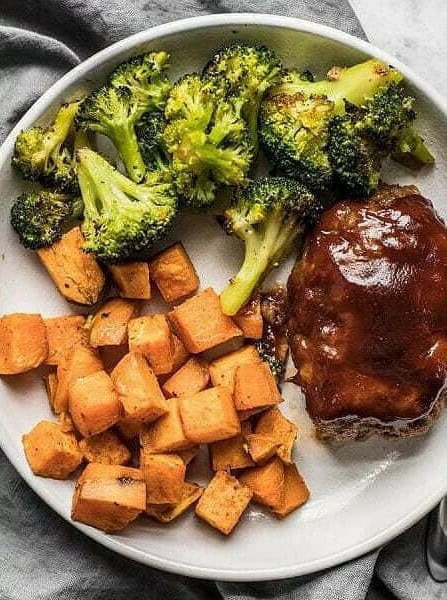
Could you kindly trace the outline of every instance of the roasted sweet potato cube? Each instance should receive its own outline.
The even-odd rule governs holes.
[[[167,397],[176,397],[194,394],[206,388],[210,380],[208,364],[204,361],[193,357],[187,361],[185,365],[176,372],[163,384],[162,388]]]
[[[257,423],[254,432],[258,434],[266,434],[276,438],[280,445],[277,451],[279,457],[285,464],[292,464],[292,455],[293,445],[297,435],[298,429],[296,425],[290,421],[275,407],[262,414]]]
[[[277,404],[282,400],[275,380],[268,365],[264,362],[254,364],[244,364],[237,367],[235,375],[234,390],[234,401],[236,409],[240,411],[260,408]]]
[[[124,409],[125,416],[137,420],[144,422],[151,422],[167,412],[167,402],[161,390],[157,379],[153,371],[147,363],[143,355],[138,352],[129,352],[120,362],[111,373],[111,378]]]
[[[182,459],[185,464],[187,467],[198,454],[200,450],[200,446],[198,445],[185,450],[179,451],[177,453]]]
[[[141,432],[144,425],[142,421],[136,420],[130,417],[124,417],[116,424],[116,428],[117,428],[120,434],[126,441],[130,441],[139,436]]]
[[[59,415],[59,421],[60,427],[63,432],[70,433],[75,432],[75,429],[73,421],[69,412],[64,412]]]
[[[129,321],[138,315],[140,308],[135,302],[119,298],[113,298],[106,301],[99,311],[94,316],[91,324],[90,335],[90,343],[92,347],[109,346],[119,346],[125,344],[127,340],[127,331]]]
[[[84,457],[88,462],[111,465],[125,465],[131,460],[131,454],[126,445],[122,442],[117,434],[112,431],[105,431],[96,435],[80,440],[79,445],[81,451]]]
[[[275,510],[281,505],[284,493],[284,486],[285,478],[283,462],[277,457],[273,457],[263,465],[248,469],[239,476],[240,481],[251,489],[253,493],[253,499],[257,502]]]
[[[279,447],[280,443],[273,435],[257,433],[255,434],[250,434],[246,436],[246,442],[249,454],[255,463],[261,464],[265,462],[276,454]]]
[[[88,334],[85,326],[86,318],[82,315],[69,315],[65,316],[44,319],[47,333],[48,345],[48,355],[45,364],[57,366],[61,358],[70,354],[77,345],[88,345]]]
[[[181,420],[179,406],[179,401],[176,397],[167,401],[168,412],[162,416],[156,421],[146,426],[144,426],[140,434],[140,443],[141,447],[148,451],[155,453],[174,452],[187,449],[194,447],[194,443],[186,437]]]
[[[242,331],[245,338],[254,339],[261,339],[263,334],[263,318],[261,312],[261,304],[259,296],[256,296],[251,300],[233,316],[233,319]]]
[[[180,456],[175,454],[154,454],[145,450],[143,446],[140,455],[140,467],[145,478],[147,490],[147,505],[174,504],[179,503],[182,498],[186,469],[186,465]]]
[[[57,374],[54,372],[50,372],[43,378],[48,399],[51,410],[54,411],[54,405],[56,392],[58,383],[57,378]]]
[[[130,321],[128,330],[129,334],[129,347],[131,351],[133,350],[141,352],[147,359],[156,375],[161,375],[171,372],[174,364],[174,351],[171,332],[168,325],[165,315],[159,314],[155,315],[147,315]]]
[[[44,322],[41,316],[37,314],[30,314],[15,313],[2,316],[0,319],[0,375],[7,375],[23,373],[39,366],[46,360],[48,353],[48,343],[46,329]]]
[[[151,297],[151,289],[149,275],[149,267],[147,262],[131,262],[112,265],[110,265],[109,269],[120,296],[124,298],[139,300],[149,300]]]
[[[309,491],[304,480],[299,473],[295,464],[284,464],[284,470],[285,478],[283,495],[280,504],[276,506],[273,512],[276,517],[283,518],[292,512],[292,511],[306,503],[310,495]]]
[[[53,409],[56,414],[68,411],[68,389],[71,382],[81,377],[103,370],[103,365],[100,359],[93,349],[83,346],[77,346],[70,355],[65,355],[61,358],[57,368],[57,377],[58,383],[54,399],[54,405]]]
[[[247,486],[243,484],[225,471],[218,471],[205,489],[196,507],[196,515],[213,527],[226,535],[230,534],[239,521],[243,513],[247,507],[253,495],[251,489]]]
[[[61,239],[51,246],[37,250],[38,255],[60,293],[69,301],[84,305],[91,305],[97,303],[105,283],[105,277],[94,256],[83,252],[82,248],[84,241],[80,228],[76,227],[63,235]]]
[[[74,470],[80,465],[83,457],[74,434],[63,432],[59,424],[48,421],[41,421],[28,433],[23,436],[23,444],[26,457],[29,464],[34,474],[55,479],[67,479]]]
[[[174,308],[168,315],[169,319],[173,326],[175,331],[182,341],[189,352],[195,354],[203,352],[228,341],[242,336],[242,332],[229,317],[223,314],[219,298],[213,289],[208,288]]]
[[[241,433],[231,438],[212,443],[209,447],[212,468],[214,471],[227,470],[235,470],[254,466],[254,463],[248,454],[246,448],[245,438],[251,431],[251,423],[247,421],[241,425]]]
[[[120,419],[122,415],[122,406],[117,393],[113,386],[112,380],[105,371],[98,371],[98,372],[82,377],[71,382],[69,386],[69,410],[76,428],[85,438],[103,432],[117,423]]]
[[[142,472],[138,469],[123,466],[89,463],[76,483],[72,508],[72,519],[108,532],[114,532],[122,530],[140,514],[146,507],[146,486]]]
[[[236,370],[239,365],[246,364],[260,363],[261,360],[255,347],[251,345],[248,345],[221,357],[211,362],[209,366],[211,381],[214,386],[227,386],[234,390],[234,383]]]
[[[177,302],[192,294],[197,291],[200,282],[194,267],[189,257],[181,243],[177,243],[162,252],[151,261],[150,266],[151,277],[156,284],[165,302],[172,303]]]
[[[147,515],[157,520],[162,523],[169,523],[182,514],[200,498],[203,490],[197,484],[189,482],[185,482],[183,486],[182,496],[179,502],[175,504],[166,506],[158,505],[148,505],[146,511]]]
[[[240,423],[235,410],[231,390],[224,387],[215,387],[190,396],[179,397],[180,414],[186,438],[195,443],[209,443],[233,437],[241,431]]]
[[[174,373],[181,367],[186,363],[190,356],[190,355],[183,343],[178,336],[171,332],[171,336],[173,348],[173,367],[171,373]]]

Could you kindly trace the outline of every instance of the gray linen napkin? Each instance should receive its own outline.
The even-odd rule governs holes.
[[[447,589],[429,580],[424,565],[423,553],[424,521],[418,524],[380,552],[375,552],[332,570],[301,578],[252,584],[235,584],[200,581],[163,573],[129,561],[105,549],[81,534],[49,509],[27,486],[0,451],[0,600],[129,600],[135,597],[157,600],[210,600],[223,598],[227,600],[281,599],[318,600],[380,600],[395,598],[403,600],[447,599]],[[262,12],[294,16],[330,25],[365,39],[365,35],[347,0],[182,0],[0,0],[0,142],[27,108],[60,76],[87,56],[118,40],[156,24],[195,15],[228,12]]]

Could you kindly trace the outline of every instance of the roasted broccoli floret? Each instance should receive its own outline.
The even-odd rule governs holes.
[[[223,82],[230,94],[241,98],[243,102],[242,114],[248,124],[252,146],[256,149],[258,142],[258,114],[261,101],[266,91],[273,85],[279,82],[282,72],[282,66],[280,61],[276,56],[273,51],[264,46],[253,46],[242,43],[235,43],[218,51],[205,67],[204,76],[214,78],[217,83]]]
[[[245,258],[240,270],[220,296],[224,314],[234,315],[248,300],[256,287],[271,268],[277,266],[282,259],[288,255],[303,234],[306,224],[312,221],[320,210],[314,196],[301,184],[294,180],[283,177],[263,177],[250,182],[247,187],[238,189],[235,193],[231,206],[225,211],[224,228],[228,233],[238,236],[245,244]]]
[[[260,119],[260,136],[266,152],[277,167],[289,176],[297,178],[317,193],[326,193],[334,184],[338,185],[340,193],[359,195],[371,193],[378,185],[383,159],[401,147],[400,140],[404,134],[408,140],[415,116],[413,105],[414,99],[406,95],[401,85],[403,77],[400,72],[376,60],[372,59],[351,67],[345,68],[334,67],[329,71],[327,79],[315,82],[294,72],[289,72],[279,85],[274,87],[262,104]],[[420,151],[419,156],[428,159],[428,155]],[[421,138],[414,134],[421,144]]]
[[[78,110],[79,102],[73,102],[61,106],[52,124],[46,128],[38,126],[22,131],[18,136],[15,143],[12,159],[13,166],[18,169],[25,179],[40,183],[57,191],[72,191],[76,189],[75,167],[72,152],[69,143],[76,114]]]
[[[82,201],[78,197],[68,194],[41,190],[22,193],[16,200],[11,208],[10,217],[11,225],[17,234],[22,245],[34,250],[51,245],[61,238],[64,229],[71,221],[82,217],[83,209]]]
[[[162,139],[163,132],[166,125],[166,119],[162,111],[155,111],[144,114],[136,128],[137,137],[142,157],[149,171],[169,171],[171,167],[171,158],[168,153],[164,150]]]
[[[179,192],[188,206],[199,210],[212,204],[219,186],[224,185],[238,185],[244,183],[253,159],[253,150],[250,144],[246,123],[241,116],[242,103],[240,99],[226,96],[220,86],[195,74],[183,76],[172,88],[165,110],[167,124],[163,131],[162,142],[165,149],[172,157],[172,169]]]
[[[88,149],[82,149],[77,152],[78,166],[78,178],[84,204],[84,221],[82,227],[86,242],[84,249],[106,262],[117,262],[132,258],[145,251],[166,234],[170,228],[177,212],[176,197],[171,183],[136,183],[119,172],[97,153]]]
[[[110,138],[115,146],[130,178],[137,182],[143,180],[147,168],[141,155],[135,128],[145,112],[163,109],[170,88],[170,84],[165,75],[169,57],[165,52],[150,52],[133,58],[118,66],[110,75],[106,84],[93,92],[82,102],[76,121],[77,126],[82,129],[100,133]]]

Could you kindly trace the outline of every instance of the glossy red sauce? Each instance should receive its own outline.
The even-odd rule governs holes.
[[[401,198],[355,202],[341,202],[324,213],[319,224],[308,239],[302,260],[297,264],[289,281],[291,346],[298,372],[297,381],[305,391],[308,412],[314,419],[326,421],[348,416],[372,417],[384,422],[414,419],[427,413],[444,384],[447,372],[447,231],[427,200],[416,194]]]

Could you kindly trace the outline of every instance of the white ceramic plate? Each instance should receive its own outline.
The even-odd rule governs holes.
[[[335,448],[316,441],[298,389],[286,384],[284,411],[301,427],[295,457],[312,491],[311,501],[283,521],[277,521],[256,507],[251,508],[228,540],[200,522],[191,513],[170,526],[160,526],[143,518],[119,535],[107,535],[90,527],[74,524],[82,531],[110,549],[151,566],[191,576],[224,580],[265,580],[305,574],[352,559],[388,541],[423,516],[447,491],[447,414],[443,416],[428,436],[406,441],[387,441],[376,438]],[[52,316],[76,310],[62,299],[34,255],[20,247],[9,225],[9,204],[23,186],[10,168],[10,157],[14,140],[19,130],[49,117],[61,102],[75,97],[102,79],[113,66],[130,55],[149,49],[165,49],[172,53],[173,77],[202,67],[215,48],[234,39],[265,43],[276,51],[285,63],[322,74],[333,64],[350,64],[371,55],[393,64],[403,72],[418,102],[419,126],[437,157],[436,169],[418,176],[416,182],[443,217],[447,217],[445,194],[447,186],[447,105],[432,88],[396,60],[366,43],[333,29],[289,18],[251,14],[231,15],[225,14],[178,21],[137,34],[102,51],[74,69],[48,90],[20,121],[0,150],[0,174],[2,202],[0,206],[0,313],[23,311]],[[69,521],[73,483],[33,477],[22,452],[21,436],[39,420],[51,417],[43,386],[36,373],[0,381],[0,441],[2,448],[21,475],[46,503]],[[183,240],[201,276],[202,283],[220,290],[239,264],[241,247],[237,240],[224,236],[215,222],[207,218],[185,218],[173,236]],[[386,174],[386,179],[402,182],[414,181],[408,174],[393,167]],[[205,467],[198,465],[195,470],[198,480],[202,479]],[[285,281],[290,264],[276,275]]]

